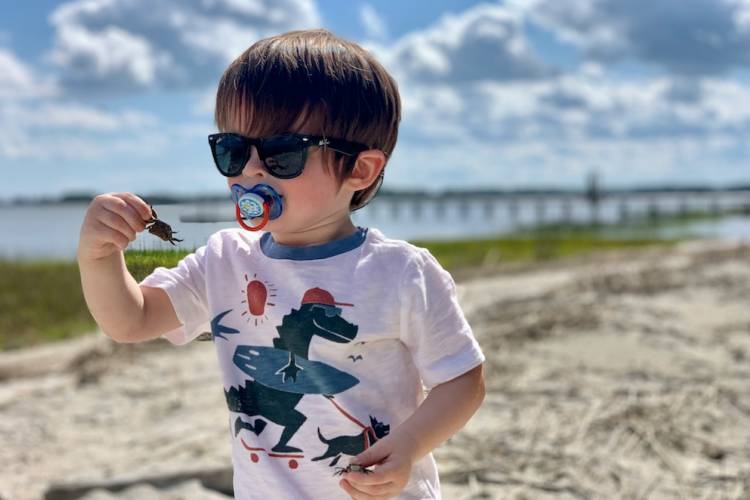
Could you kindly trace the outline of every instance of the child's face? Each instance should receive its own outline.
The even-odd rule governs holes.
[[[251,157],[240,175],[227,178],[227,185],[239,184],[248,188],[260,183],[270,184],[283,198],[283,211],[280,217],[269,221],[264,229],[275,234],[302,233],[349,220],[349,204],[353,193],[344,186],[340,187],[333,173],[325,170],[323,150],[318,147],[311,147],[308,152],[305,168],[299,176],[291,179],[280,179],[269,174],[258,157],[256,149],[253,145]],[[289,131],[297,133],[315,133],[303,126]],[[242,133],[240,128],[229,128],[227,132]]]

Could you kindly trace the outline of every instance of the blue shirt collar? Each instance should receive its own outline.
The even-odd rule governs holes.
[[[265,232],[260,239],[260,247],[262,251],[267,257],[275,259],[306,260],[311,260],[327,258],[352,250],[360,246],[365,240],[368,229],[358,226],[356,232],[340,239],[316,245],[297,247],[276,243],[270,232]]]

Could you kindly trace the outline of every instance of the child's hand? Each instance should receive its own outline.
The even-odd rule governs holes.
[[[353,499],[384,499],[398,495],[404,488],[409,480],[414,459],[414,447],[409,439],[403,439],[392,434],[380,440],[372,446],[352,459],[350,463],[368,466],[377,464],[373,471],[369,473],[357,472],[346,472],[339,484]]]
[[[130,242],[134,241],[137,233],[143,231],[146,226],[146,222],[152,218],[151,209],[147,203],[137,196],[131,193],[109,193],[95,197],[88,208],[81,229],[77,254],[79,259],[87,259],[91,260],[104,258],[119,251],[124,251]]]

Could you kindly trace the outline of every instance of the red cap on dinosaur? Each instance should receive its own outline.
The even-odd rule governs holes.
[[[331,293],[323,289],[315,287],[306,291],[302,299],[301,304],[315,303],[319,304],[330,305],[349,306],[353,307],[353,304],[347,303],[335,302]]]

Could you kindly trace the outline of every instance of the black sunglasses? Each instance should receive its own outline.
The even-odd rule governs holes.
[[[277,178],[288,179],[299,176],[302,172],[306,163],[308,148],[314,146],[325,147],[346,155],[354,155],[369,148],[363,144],[319,136],[289,133],[266,138],[251,138],[235,133],[217,133],[208,136],[208,140],[216,166],[220,173],[228,178],[240,175],[251,155],[253,145],[257,148],[259,157],[268,173]]]

